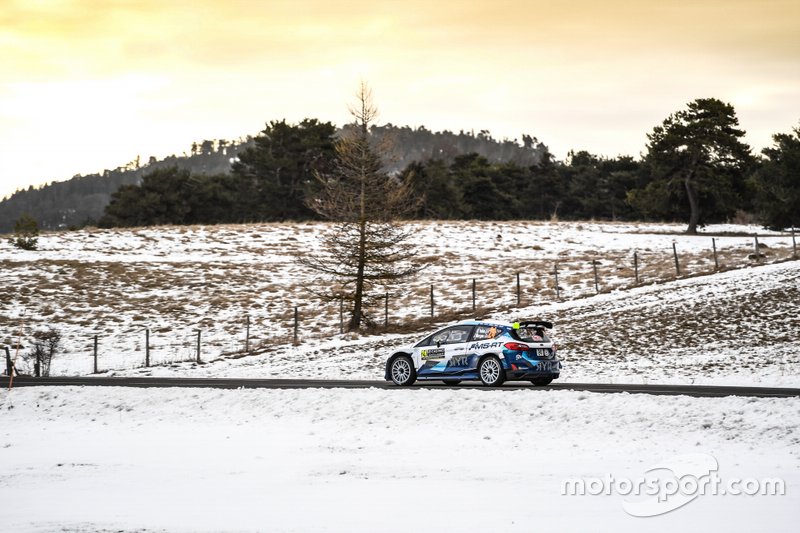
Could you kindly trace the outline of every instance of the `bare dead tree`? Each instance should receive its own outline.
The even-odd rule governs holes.
[[[33,335],[34,339],[32,344],[31,351],[24,358],[34,366],[34,375],[45,377],[49,377],[52,359],[57,355],[61,348],[62,342],[62,335],[59,329],[48,327],[48,329],[36,331]]]
[[[365,310],[377,297],[375,290],[380,285],[382,294],[386,287],[419,271],[419,267],[412,262],[416,252],[409,241],[410,231],[396,222],[417,207],[410,184],[384,173],[380,147],[372,148],[369,142],[369,127],[378,118],[370,89],[362,82],[357,95],[356,105],[348,108],[356,123],[336,142],[336,161],[332,173],[316,175],[322,186],[320,194],[309,201],[309,207],[324,218],[334,222],[330,230],[321,237],[323,253],[300,259],[301,263],[321,274],[326,280],[323,286],[332,288],[319,294],[330,300],[341,299],[347,303],[350,317],[347,327],[348,331],[359,330],[362,325],[372,325]]]

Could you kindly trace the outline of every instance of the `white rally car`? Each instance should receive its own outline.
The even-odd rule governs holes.
[[[523,321],[511,323],[469,320],[441,329],[413,345],[401,348],[391,354],[386,363],[385,379],[401,386],[411,385],[417,380],[438,380],[453,386],[465,380],[481,381],[486,386],[498,386],[507,380],[528,380],[538,386],[547,385],[559,376],[561,365],[556,353],[556,347],[546,332],[553,327],[550,321]]]

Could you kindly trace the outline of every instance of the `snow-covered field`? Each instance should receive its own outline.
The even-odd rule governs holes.
[[[495,318],[540,317],[555,320],[555,339],[560,342],[560,355],[564,361],[561,381],[576,382],[715,384],[800,387],[800,262],[781,263],[617,291],[587,298],[528,307],[492,314]],[[337,337],[326,341],[274,347],[260,355],[219,360],[206,366],[188,363],[124,372],[128,375],[230,377],[262,377],[382,379],[385,359],[392,349],[420,340],[421,334],[375,336],[347,340]]]
[[[539,390],[489,391],[463,388],[399,390],[244,390],[35,387],[0,391],[0,530],[18,532],[85,531],[642,531],[796,531],[800,501],[800,398],[697,398]],[[315,252],[313,237],[323,225],[263,225],[74,232],[44,235],[39,252],[23,253],[0,243],[0,343],[13,344],[20,324],[25,345],[33,331],[52,324],[64,331],[66,352],[54,365],[54,374],[91,372],[91,337],[100,335],[100,367],[116,374],[380,379],[386,352],[471,309],[471,279],[478,279],[478,315],[505,319],[540,317],[555,320],[565,381],[717,383],[800,386],[800,261],[789,261],[791,237],[759,234],[766,256],[757,267],[750,258],[753,227],[714,227],[721,266],[728,271],[702,277],[713,269],[710,236],[684,237],[679,226],[578,223],[417,223],[415,229],[428,269],[392,296],[392,321],[406,323],[406,333],[338,335],[338,310],[318,305],[305,289],[314,279],[296,265],[295,256]],[[699,494],[689,483],[670,496],[670,482],[709,480],[712,473],[727,488],[781,482],[782,494]],[[293,306],[301,309],[303,341],[298,347],[288,343]],[[622,490],[625,482],[656,482],[659,494],[638,495]],[[193,357],[196,329],[202,330],[204,364],[175,361]],[[145,327],[151,330],[153,368],[142,368]],[[242,354],[245,315],[250,315],[254,354]],[[425,321],[431,282],[437,287],[437,319]],[[672,243],[680,250],[683,279],[673,280]],[[591,260],[600,259],[601,294],[594,295]],[[632,251],[637,250],[643,283],[633,288]],[[564,494],[569,482],[588,483],[589,495]],[[556,301],[551,271],[558,260],[562,301]],[[523,303],[516,306],[515,272],[522,272]],[[599,479],[603,494],[591,495]]]
[[[0,392],[0,495],[3,531],[172,531],[644,531],[796,531],[800,498],[800,399],[692,398],[534,390],[500,391],[463,390],[249,390],[78,388],[26,388]],[[622,502],[647,500],[613,488],[611,495],[562,495],[562,484],[568,479],[625,478],[635,482],[658,464],[678,461],[684,454],[702,454],[715,458],[723,488],[734,479],[764,483],[769,478],[784,481],[784,495],[701,495],[683,507],[662,515],[639,519],[626,513]],[[662,512],[678,496],[657,504]]]
[[[412,224],[425,271],[390,293],[390,321],[420,332],[429,330],[429,290],[434,284],[438,322],[470,315],[472,279],[476,279],[478,316],[546,316],[556,320],[563,354],[570,364],[564,379],[721,382],[797,384],[798,270],[795,262],[687,279],[664,285],[649,284],[674,277],[673,242],[680,254],[682,274],[690,276],[714,270],[711,235],[715,235],[720,265],[723,269],[753,265],[753,234],[758,233],[765,264],[790,257],[792,238],[746,226],[709,226],[701,236],[683,236],[681,225],[657,224],[509,222],[421,222]],[[296,257],[316,252],[316,236],[326,225],[311,223],[149,228],[128,230],[88,230],[47,234],[40,239],[40,251],[23,253],[0,239],[0,343],[14,344],[20,326],[27,346],[33,331],[53,324],[64,332],[65,355],[54,362],[53,374],[90,374],[94,336],[98,334],[99,370],[246,376],[380,377],[380,355],[394,345],[414,339],[414,335],[340,336],[338,306],[321,304],[308,290],[314,275],[297,265]],[[195,358],[197,330],[201,330],[201,359],[212,364],[196,365],[185,363],[143,370],[146,328],[150,330],[151,362],[162,365]],[[293,309],[299,306],[301,347],[290,347]],[[245,317],[250,316],[250,345],[259,355],[236,359],[245,345]],[[641,287],[628,291],[619,290],[634,285],[633,252],[638,254]],[[591,261],[597,260],[601,294],[596,297]],[[553,269],[557,261],[562,302],[556,302]],[[516,308],[516,272],[521,272],[522,308]],[[372,316],[382,320],[383,305],[380,301]]]

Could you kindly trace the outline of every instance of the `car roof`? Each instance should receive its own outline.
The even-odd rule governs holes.
[[[470,319],[458,322],[459,325],[483,325],[492,326],[513,327],[513,324],[509,322],[496,321],[492,320],[484,320]]]

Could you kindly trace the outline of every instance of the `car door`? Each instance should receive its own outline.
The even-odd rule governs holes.
[[[449,375],[459,368],[452,364],[467,364],[464,360],[468,340],[473,326],[463,325],[449,327],[436,333],[415,347],[415,361],[418,365],[418,375],[422,377],[429,376]]]

